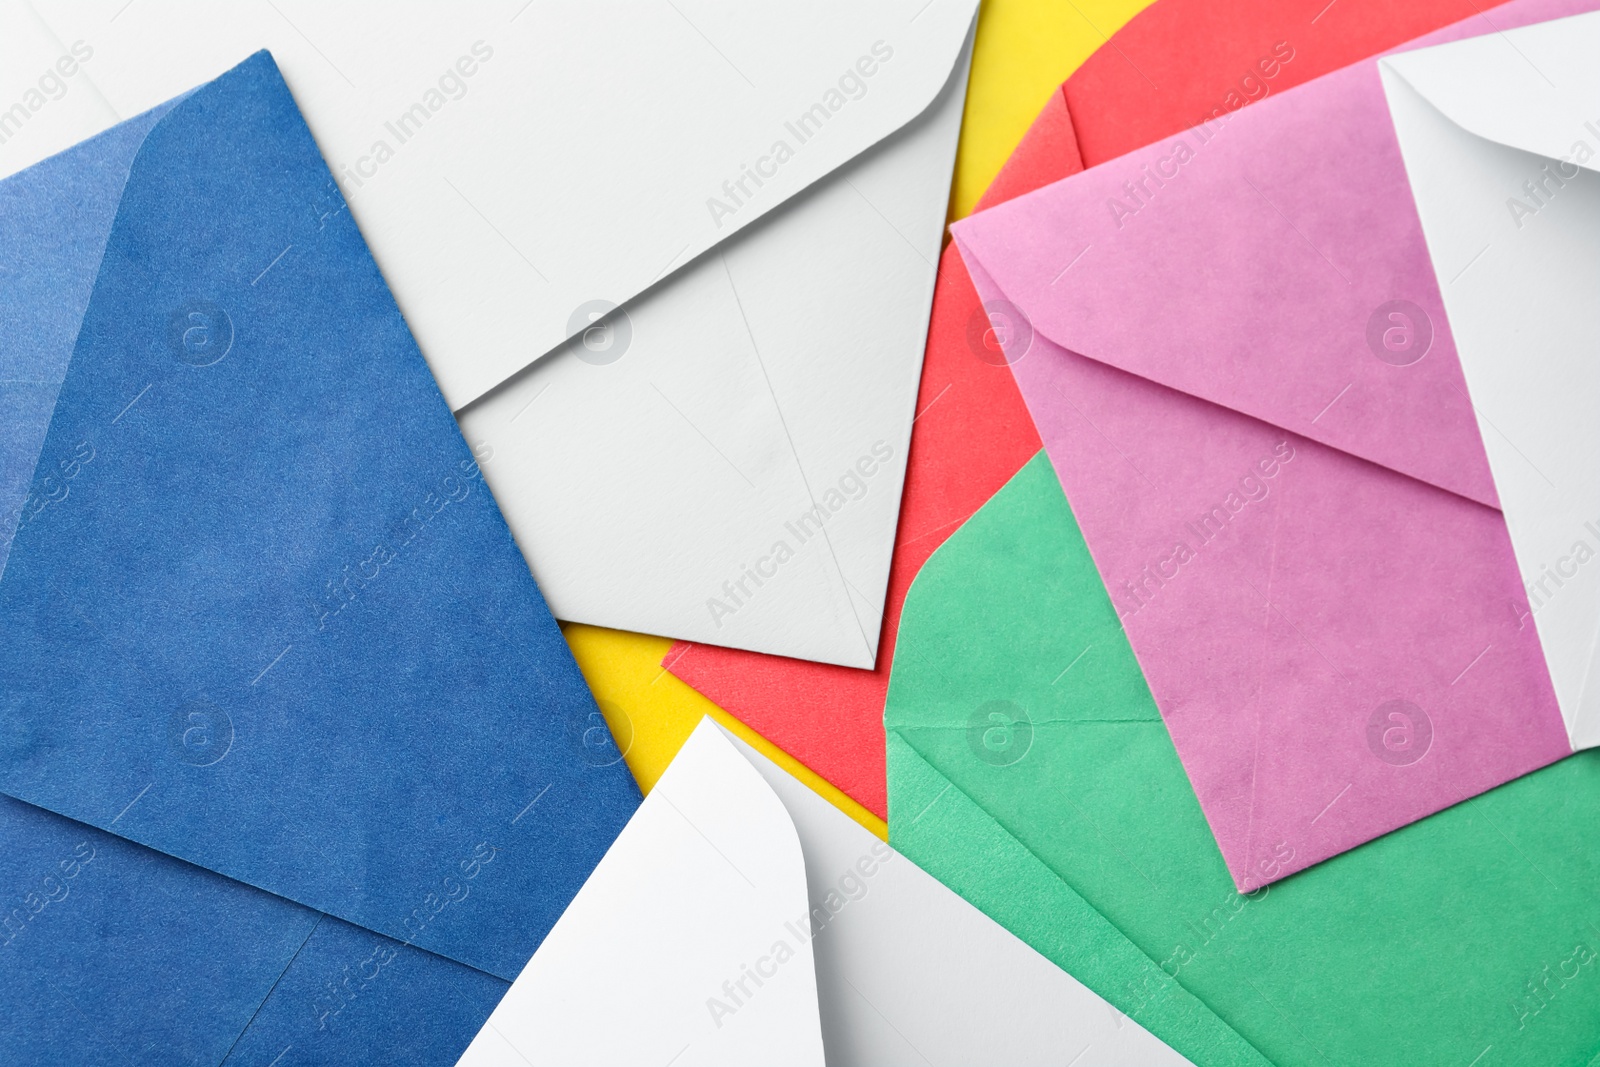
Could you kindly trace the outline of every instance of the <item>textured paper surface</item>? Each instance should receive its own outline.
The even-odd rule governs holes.
[[[1588,829],[1600,814],[1600,758],[1582,753],[1246,896],[1237,892],[1139,672],[1053,471],[1042,454],[932,558],[909,597],[889,703],[891,843],[1197,1063],[1445,1063],[1516,1064],[1587,1063],[1595,1047],[1600,1001],[1600,935],[1593,902],[1600,885]]]
[[[940,262],[889,581],[877,667],[870,671],[811,664],[702,645],[680,644],[663,661],[664,665],[880,816],[885,814],[881,714],[900,611],[907,589],[926,558],[1039,447],[1038,436],[1005,365],[989,321],[954,247],[946,246]],[[1010,163],[996,182],[1013,191],[1038,187],[1081,168],[1063,102],[1056,94],[1024,140],[1035,151]]]
[[[554,354],[460,413],[459,418],[556,615],[568,620],[856,667],[874,664],[906,457],[967,68],[965,51],[927,111],[804,196],[778,210],[628,305],[620,318]]]
[[[215,1063],[231,1047],[249,1063],[391,1062],[400,1049],[441,1060],[459,1053],[638,803],[638,791],[270,58],[264,52],[150,120],[114,132],[0,185],[6,198],[73,223],[42,229],[36,219],[8,215],[6,266],[21,282],[9,290],[8,320],[30,324],[43,381],[61,382],[33,481],[5,506],[20,518],[0,586],[8,650],[0,669],[4,790],[80,823],[14,804],[18,855],[60,881],[52,834],[101,841],[86,823],[160,851],[114,842],[124,861],[92,867],[100,903],[79,911],[62,895],[58,937],[35,936],[36,951],[99,961],[79,966],[69,1015],[58,997],[25,1012],[50,1022],[27,1032],[51,1058],[78,1062],[77,1046],[100,1039],[120,1063],[150,1047],[117,976],[142,960],[168,991],[155,999],[180,1012],[213,967],[233,968],[193,1031],[198,1061]],[[172,909],[195,916],[235,911],[251,937],[235,941],[225,921],[173,922]],[[139,934],[103,943],[102,932],[143,916]],[[6,441],[6,470],[28,442]]]
[[[1593,252],[1600,235],[1600,111],[1591,104],[1600,91],[1591,57],[1600,41],[1600,14],[1590,13],[1389,57],[1379,66],[1436,273],[1447,282],[1443,293],[1521,572],[1526,597],[1514,606],[1521,626],[1538,630],[1574,748],[1600,744],[1600,674],[1594,668],[1600,624],[1600,576],[1588,564],[1600,542],[1600,485],[1590,459],[1600,451],[1600,424],[1593,416],[1600,393],[1593,310],[1600,297],[1600,261]]]
[[[1198,130],[1087,172],[955,227],[981,295],[1015,301],[1037,330],[1029,356],[1012,365],[1239,887],[1249,890],[1570,753],[1538,639],[1512,608],[1522,594],[1501,513],[1414,476],[1464,447],[1457,416],[1478,436],[1375,68],[1370,61],[1260,103],[1209,134]],[[1157,158],[1188,161],[1131,216],[1113,222],[1116,178]],[[1332,375],[1346,383],[1327,390],[1323,412],[1297,409],[1294,390]],[[1048,240],[1058,247],[1087,239],[1081,263],[1047,268]],[[1504,22],[1541,18],[1562,5],[1514,5],[1499,12]],[[1345,146],[1313,170],[1314,141]],[[1392,350],[1395,315],[1416,327]],[[1170,295],[1159,322],[1147,303],[1157,292]],[[1482,28],[1476,18],[1444,32],[1457,38]],[[1404,453],[1387,468],[1373,463],[1396,445]],[[1463,458],[1449,465],[1461,478],[1473,468]],[[1240,308],[1221,311],[1229,288]]]
[[[904,592],[930,553],[1036,451],[1037,437],[1006,374],[995,328],[1008,325],[1006,308],[983,308],[956,253],[947,247],[941,266],[884,624],[883,660],[872,674],[818,667],[696,645],[682,645],[665,661],[669,668],[881,816],[885,811],[879,722]],[[1225,6],[1191,0],[1163,0],[1136,14],[1054,94],[979,206],[990,207],[1188,127],[1214,110],[1232,111],[1474,12],[1464,0],[1432,0],[1399,8],[1369,0],[1344,1],[1318,18],[1319,5],[1259,1]]]
[[[347,923],[9,797],[0,797],[0,872],[9,887],[0,919],[0,1008],[11,1022],[0,1034],[0,1057],[7,1063],[70,1063],[90,1065],[289,1065],[447,1062],[459,1053],[509,986],[499,978]]]
[[[287,0],[242,0],[228,9],[176,0],[124,12],[120,4],[68,1],[39,12],[62,39],[94,42],[83,80],[128,114],[258,47],[271,47],[494,490],[554,613],[561,619],[858,667],[873,665],[967,74],[975,0],[806,9],[629,3],[612,12],[565,0],[530,8],[519,0],[468,0],[386,21],[365,11]],[[61,110],[30,119],[30,129],[49,128]]]
[[[404,17],[382,18],[367,9],[299,0],[247,0],[224,9],[200,0],[175,0],[128,9],[116,0],[62,0],[36,13],[63,43],[83,38],[96,50],[86,75],[120,114],[135,114],[216,75],[263,46],[275,53],[453,407],[457,410],[591,326],[575,309],[594,299],[623,305],[788,201],[917,117],[947,83],[972,23],[976,0],[948,0],[927,8],[907,0],[866,8],[840,0],[801,9],[631,3],[615,9],[569,0],[529,7],[520,0],[481,0],[406,8]],[[814,106],[827,114],[798,125]]]
[[[861,698],[861,714],[845,714],[843,690],[833,692],[833,704],[818,713],[838,709],[837,720],[867,740],[860,744],[812,745],[807,757],[823,760],[858,748],[863,752],[865,788],[876,794],[875,811],[869,813],[853,795],[843,795],[833,781],[847,781],[844,773],[831,770],[831,780],[820,776],[696,692],[691,698],[677,679],[659,680],[666,643],[655,637],[572,625],[563,628],[590,685],[604,701],[610,693],[614,710],[626,712],[635,740],[628,764],[647,791],[700,716],[715,711],[724,726],[737,722],[745,737],[799,778],[823,792],[879,836],[884,836],[881,746],[871,740],[878,735],[884,680],[878,679],[870,696]],[[1078,57],[1091,54],[1103,41],[1075,12],[1045,0],[1002,0],[981,5],[951,195],[953,217],[965,216],[1038,114],[1039,103],[1053,94]],[[1079,5],[1096,24],[1108,30],[1134,13],[1119,0],[1107,0],[1106,5]],[[1038,445],[1037,436],[977,499],[985,499]],[[924,376],[917,412],[947,384]],[[1013,386],[1002,373],[998,384],[1011,392],[1013,409],[1024,411]],[[903,591],[890,593],[884,611],[897,611]],[[892,625],[882,635],[892,641]],[[886,650],[881,661],[886,670],[889,656]],[[916,419],[919,427],[934,416]]]

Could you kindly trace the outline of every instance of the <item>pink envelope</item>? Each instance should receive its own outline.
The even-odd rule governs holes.
[[[1007,336],[1011,366],[1236,884],[1247,892],[1570,754],[1570,745],[1533,625],[1375,66],[1367,61],[1231,113],[1220,102],[1213,121],[955,224],[954,235],[986,306],[1013,306],[1032,327]],[[1592,9],[1598,0],[1519,0],[1409,45],[1434,44]]]

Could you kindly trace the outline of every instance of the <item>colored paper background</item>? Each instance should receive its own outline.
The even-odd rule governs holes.
[[[576,624],[562,627],[580,666],[619,738],[632,736],[626,761],[643,789],[649,790],[703,714],[713,714],[718,721],[881,837],[886,836],[880,716],[890,654],[886,648],[880,655],[880,672],[843,672],[861,676],[870,690],[869,714],[852,723],[853,743],[868,772],[852,776],[830,767],[826,776],[779,747],[660,667],[673,641]],[[951,202],[951,218],[968,215],[1059,84],[1149,0],[1110,0],[1066,6],[1045,0],[986,0],[981,6]],[[1035,439],[1020,452],[1000,457],[989,486],[978,486],[971,504],[954,519],[963,519],[1038,447]],[[1004,366],[979,363],[963,346],[959,357],[1009,390],[1024,421],[1023,436],[1033,433]],[[917,411],[949,381],[930,391],[926,369]],[[799,754],[805,748],[791,742],[785,747]],[[851,794],[833,783],[851,784]],[[965,332],[966,316],[955,327]],[[982,425],[967,428],[981,435]]]
[[[1238,1052],[1216,1036],[1232,1031],[1278,1065],[1342,1063],[1585,1064],[1596,1051],[1593,1021],[1600,1013],[1600,861],[1589,839],[1600,810],[1600,753],[1582,753],[1246,896],[1236,892],[1047,459],[1041,454],[930,559],[908,598],[887,713],[892,844],[1197,1063],[1231,1062]],[[1209,1007],[1225,1030],[1196,1031],[1190,997]]]
[[[1035,452],[1037,438],[990,330],[1005,321],[1003,309],[983,308],[962,266],[947,247],[936,294],[878,666],[871,672],[830,668],[681,643],[667,662],[670,669],[876,813],[885,812],[880,718],[902,597],[926,556]],[[1214,108],[1235,109],[1470,13],[1462,0],[1430,0],[1398,14],[1375,0],[1342,0],[1339,7],[1254,1],[1224,6],[1198,0],[1163,0],[1136,15],[1051,97],[979,206],[992,206],[1195,122]]]

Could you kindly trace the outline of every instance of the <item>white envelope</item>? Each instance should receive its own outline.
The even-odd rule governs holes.
[[[809,935],[815,962],[823,1040],[832,1067],[922,1065],[1073,1065],[1080,1067],[1161,1067],[1188,1062],[1140,1026],[748,745],[728,735],[785,805],[799,836],[809,888],[810,921],[796,914],[790,925],[791,941]]]
[[[0,176],[10,175],[82,141],[117,121],[116,115],[85,76],[80,56],[61,46],[25,0],[0,0]]]
[[[709,720],[698,726],[458,1062],[461,1067],[577,1067],[581,1065],[821,1065],[824,1057],[811,945],[790,935],[785,924],[806,908],[806,873],[799,841],[782,802]]]
[[[492,487],[557,616],[566,619],[868,668],[874,661],[968,62],[976,0],[816,0],[800,5],[714,3],[709,0],[501,0],[374,7],[295,0],[64,0],[36,10],[64,48],[81,40],[94,52],[82,72],[123,117],[184,91],[264,46],[272,50],[446,395],[479,453]]]
[[[777,766],[706,717],[700,724],[460,1060],[460,1067],[537,1067],[544,1064],[775,1064],[825,1061],[832,1066],[1074,1064],[1078,1067],[1163,1067],[1188,1061]]]
[[[1574,749],[1600,745],[1600,370],[1600,62],[1600,17],[1598,11],[1387,57],[1380,64],[1387,99],[1528,598],[1505,609],[1536,628]]]

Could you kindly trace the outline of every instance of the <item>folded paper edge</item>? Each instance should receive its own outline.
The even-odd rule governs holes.
[[[624,309],[668,286],[705,257],[725,250],[731,241],[756,226],[779,209],[836,177],[843,170],[925,115],[958,77],[965,77],[962,56],[969,52],[975,36],[979,0],[964,0],[972,9],[960,37],[952,37],[947,60],[941,59],[936,68],[944,72],[908,114],[897,115],[872,136],[871,141],[849,156],[839,159],[834,166],[764,210],[736,223],[716,240],[617,305]],[[466,399],[451,405],[458,417],[538,364],[565,350],[574,333],[487,385],[476,387]]]
[[[85,318],[99,284],[105,248],[115,227],[129,180],[149,138],[173,110],[196,89],[181,95],[107,128],[0,180],[0,184],[23,180],[45,168],[64,165],[66,157],[82,151],[94,142],[109,138],[117,131],[144,120],[150,121],[126,162],[104,232],[98,235],[99,259],[94,266],[94,276],[85,289],[82,307],[76,310],[76,325],[57,381],[37,383],[56,390],[50,401],[51,417],[44,422],[38,443],[41,450],[45,444],[60,388],[69,372]],[[4,577],[11,548],[21,524],[21,517],[28,500],[26,493],[0,522],[0,580]],[[37,479],[42,452],[32,457],[27,484],[31,486]]]
[[[1594,158],[1580,160],[1554,154],[1553,150],[1519,139],[1515,140],[1487,131],[1477,118],[1468,114],[1452,100],[1442,100],[1423,85],[1416,67],[1422,60],[1416,57],[1462,49],[1489,36],[1497,36],[1515,48],[1509,36],[1547,23],[1532,23],[1486,34],[1402,51],[1380,57],[1378,61],[1380,72],[1385,75],[1385,88],[1387,97],[1387,75],[1399,78],[1442,116],[1466,132],[1487,141],[1538,156],[1557,163],[1563,163],[1600,173],[1600,159]],[[1600,32],[1600,10],[1572,15],[1551,21],[1592,20]],[[1585,131],[1600,138],[1600,111],[1595,118],[1584,122]],[[1474,73],[1475,78],[1494,77],[1494,72],[1477,69]],[[1596,41],[1600,41],[1600,33],[1595,32]],[[1532,64],[1524,56],[1521,62]]]
[[[1004,917],[1007,902],[990,899],[978,902],[958,887],[960,871],[926,859],[926,850],[911,835],[911,829],[932,804],[911,815],[905,790],[889,790],[891,846],[1089,989],[1145,1028],[1149,1033],[1195,1063],[1269,1063],[1257,1047],[1196,994],[1166,972],[1117,925],[1007,829],[975,799],[929,761],[897,728],[889,732],[890,766],[899,764],[904,773],[932,783],[944,783],[933,804],[952,792],[963,807],[972,809],[965,818],[973,831],[984,833],[1029,866],[1037,868],[1052,889],[1058,887],[1082,918],[1111,939],[1110,944],[1086,950],[1077,970],[1012,928]],[[1082,977],[1083,965],[1109,967],[1105,949],[1115,949],[1125,959],[1148,965],[1142,986],[1127,980],[1121,989],[1107,988],[1120,976],[1109,970],[1092,982]],[[1158,1019],[1142,1015],[1151,1005],[1163,1009]],[[1145,998],[1129,1012],[1131,991]],[[1176,1008],[1164,1009],[1174,992],[1180,1000]]]

